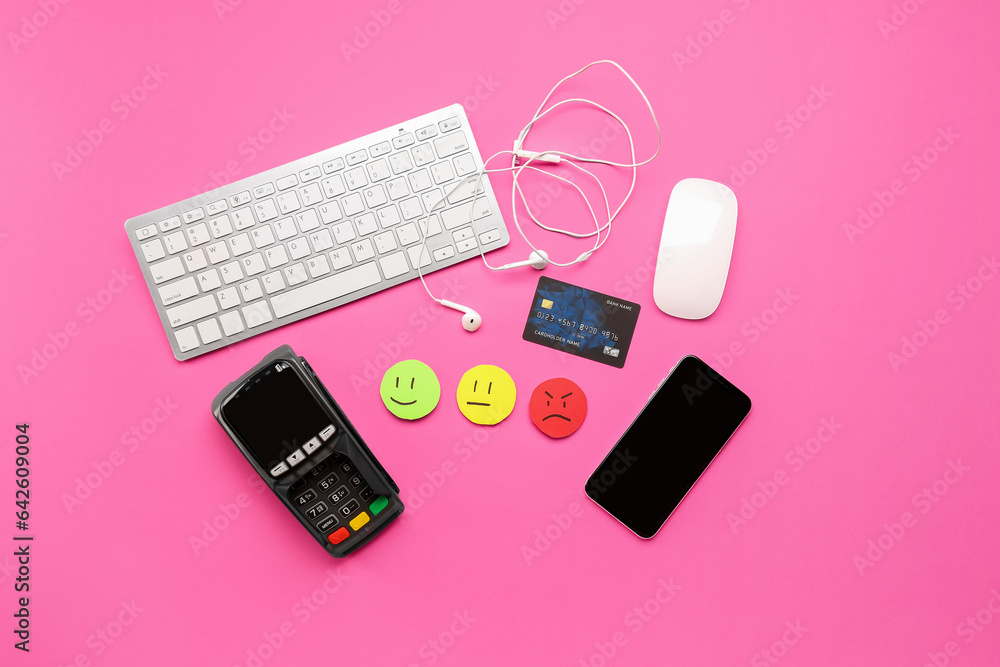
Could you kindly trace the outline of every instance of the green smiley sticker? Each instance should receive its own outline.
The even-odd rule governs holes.
[[[381,382],[380,393],[383,403],[392,414],[402,419],[411,420],[419,419],[430,413],[438,404],[441,391],[440,384],[433,370],[426,364],[418,360],[412,359],[398,362],[387,370]]]

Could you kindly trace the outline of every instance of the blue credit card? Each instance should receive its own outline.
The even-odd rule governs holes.
[[[539,280],[523,335],[524,340],[532,342],[623,369],[641,307],[638,304],[542,276]]]

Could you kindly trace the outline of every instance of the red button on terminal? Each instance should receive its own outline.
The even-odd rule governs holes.
[[[343,541],[349,537],[349,532],[346,527],[342,527],[327,537],[331,543],[335,545]]]

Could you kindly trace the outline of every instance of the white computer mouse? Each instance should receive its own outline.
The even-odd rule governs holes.
[[[737,203],[735,193],[724,184],[704,179],[690,178],[679,181],[673,189],[668,202],[657,259],[653,288],[655,304],[667,314],[683,319],[702,319],[712,314],[719,305],[727,279],[734,242],[737,218]]]

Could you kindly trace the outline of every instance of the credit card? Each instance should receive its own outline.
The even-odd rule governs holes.
[[[639,304],[542,276],[539,280],[523,335],[524,340],[623,369],[639,313]]]

